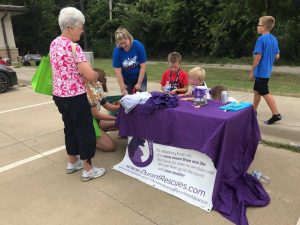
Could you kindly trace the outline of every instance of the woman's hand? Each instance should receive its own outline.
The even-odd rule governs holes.
[[[251,81],[255,80],[254,79],[254,76],[252,68],[249,73],[248,79]]]
[[[194,97],[184,97],[179,100],[189,101],[193,101],[194,99]]]
[[[122,88],[121,93],[123,96],[128,95],[128,93],[127,89],[123,89]]]
[[[177,93],[177,89],[175,89],[171,91],[171,92],[169,93],[173,95]]]
[[[120,106],[120,102],[119,101],[117,102],[112,103],[106,102],[103,106],[107,111],[111,111],[115,112],[119,110]]]
[[[115,73],[119,86],[121,90],[122,95],[124,96],[128,94],[127,87],[124,82],[124,80],[121,72],[121,68],[114,68]]]
[[[140,91],[141,90],[141,86],[138,82],[134,87],[136,91]]]

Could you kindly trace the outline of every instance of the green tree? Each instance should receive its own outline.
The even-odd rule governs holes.
[[[274,15],[277,23],[272,31],[278,38],[282,57],[296,62],[300,56],[300,5],[299,0],[266,0],[262,1],[250,0],[163,0],[113,0],[113,20],[109,20],[108,0],[85,0],[86,33],[85,37],[88,41],[89,50],[93,50],[96,57],[110,57],[115,44],[112,36],[117,28],[121,26],[128,28],[135,38],[143,42],[150,57],[166,56],[171,51],[179,51],[185,56],[192,56],[237,57],[250,56],[257,38],[256,27],[259,17],[266,15]],[[50,43],[60,32],[57,22],[58,13],[61,8],[67,6],[73,6],[80,9],[80,1],[68,0],[2,0],[3,4],[25,5],[30,10],[26,14],[13,17],[14,30],[16,42],[22,55],[28,51],[47,53]]]

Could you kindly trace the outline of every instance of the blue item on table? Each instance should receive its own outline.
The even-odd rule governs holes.
[[[242,102],[236,103],[238,102],[233,102],[224,106],[219,107],[219,109],[229,111],[238,111],[248,107],[252,105],[251,103],[247,102]]]

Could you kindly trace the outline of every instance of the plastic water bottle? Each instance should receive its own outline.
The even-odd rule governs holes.
[[[170,94],[171,89],[171,85],[170,85],[169,81],[167,81],[164,88],[164,92],[167,94]]]
[[[193,104],[196,108],[200,108],[201,106],[201,99],[199,97],[195,97],[193,103]]]
[[[192,95],[194,96],[193,104],[196,108],[200,108],[201,106],[201,95],[200,97],[201,93],[199,92],[201,92],[200,88],[197,87],[199,86],[194,86],[192,91]]]
[[[300,148],[300,144],[298,144],[291,142],[290,145],[294,147]]]
[[[221,94],[221,100],[222,104],[227,104],[228,102],[228,100],[229,96],[227,91],[222,91]]]
[[[260,171],[256,170],[251,173],[252,176],[257,178],[260,182],[267,184],[271,183],[270,182],[270,178],[267,176],[263,175]]]

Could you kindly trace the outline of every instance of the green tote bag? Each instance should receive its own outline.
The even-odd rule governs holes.
[[[50,56],[48,55],[47,57],[43,57],[40,64],[37,69],[31,81],[32,87],[34,91],[34,92],[43,94],[48,95],[52,95],[52,72],[50,62]]]
[[[94,117],[93,120],[93,124],[96,136],[96,138],[102,137],[101,136],[101,131],[99,127],[99,125],[96,119]]]

